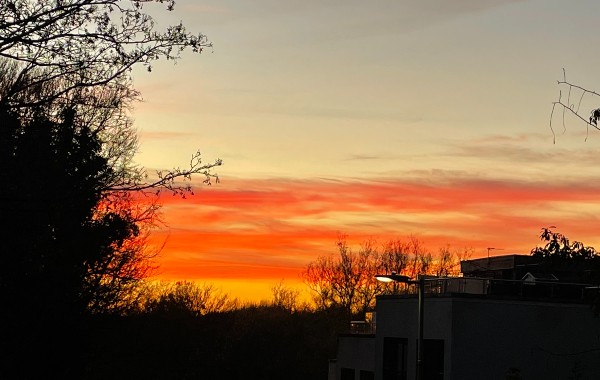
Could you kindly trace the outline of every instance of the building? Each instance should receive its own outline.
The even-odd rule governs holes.
[[[524,255],[513,254],[483,258],[461,261],[460,265],[462,275],[466,277],[491,278],[511,280],[519,280],[528,272],[539,272],[539,260],[529,255]]]
[[[497,380],[514,379],[533,380],[568,379],[591,380],[600,379],[600,321],[590,306],[590,298],[598,289],[584,284],[564,283],[548,277],[535,277],[532,262],[523,261],[518,255],[507,255],[511,257],[493,257],[484,269],[489,273],[487,278],[468,276],[481,269],[481,262],[466,263],[464,277],[425,279],[424,316],[424,380]],[[335,380],[396,380],[415,379],[418,337],[418,302],[415,294],[379,296],[377,300],[375,327],[366,334],[348,334],[339,336],[337,358],[331,365]],[[470,273],[469,268],[480,268]]]

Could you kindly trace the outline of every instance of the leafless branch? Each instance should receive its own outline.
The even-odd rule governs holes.
[[[169,26],[164,31],[157,31],[155,22],[151,15],[143,11],[143,5],[151,3],[164,3],[168,11],[173,10],[175,1],[153,0],[133,0],[126,2],[115,0],[0,0],[0,57],[21,63],[25,69],[31,67],[44,68],[44,75],[36,79],[42,82],[62,78],[69,85],[56,89],[57,93],[49,94],[39,101],[53,100],[77,88],[103,86],[125,76],[135,64],[143,64],[150,72],[153,61],[160,59],[177,60],[185,49],[200,53],[212,45],[204,34],[190,34],[181,23]],[[12,94],[3,94],[2,102],[15,106],[29,107],[33,104],[15,102]]]
[[[565,115],[567,112],[583,121],[586,125],[586,142],[588,137],[590,127],[600,131],[600,127],[596,124],[598,120],[596,114],[597,109],[591,111],[591,116],[588,118],[583,117],[580,112],[581,104],[585,96],[591,96],[600,97],[600,94],[596,92],[575,84],[568,82],[566,78],[566,72],[563,68],[563,80],[556,81],[559,87],[567,87],[568,93],[566,104],[562,99],[562,90],[559,89],[558,101],[552,102],[552,107],[549,125],[553,135],[553,143],[556,143],[556,134],[552,124],[554,112],[557,106],[562,108],[562,116],[563,134],[566,130],[565,119]],[[570,103],[571,98],[571,94],[573,90],[579,91],[581,94],[576,108],[575,105]]]

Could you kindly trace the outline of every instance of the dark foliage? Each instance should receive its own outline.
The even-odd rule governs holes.
[[[99,213],[97,207],[105,197],[103,190],[113,174],[107,160],[100,154],[101,142],[85,125],[74,124],[74,114],[66,109],[52,121],[41,113],[26,121],[5,109],[0,109],[0,181],[0,213],[4,219],[1,242],[0,293],[5,335],[1,341],[4,349],[10,349],[11,355],[2,358],[8,360],[6,364],[22,364],[21,359],[27,358],[44,363],[44,358],[53,358],[55,344],[62,346],[65,340],[74,348],[78,345],[75,340],[83,336],[78,330],[83,328],[82,317],[99,288],[91,286],[90,275],[101,264],[123,259],[127,252],[118,248],[140,233],[136,222],[128,213],[111,211]],[[19,378],[27,378],[27,371],[44,371],[42,365],[23,367]],[[71,366],[66,365],[58,371],[72,372]],[[65,361],[50,360],[51,365],[59,365]],[[119,272],[115,271],[111,275],[118,276]]]
[[[94,318],[93,345],[87,355],[85,379],[255,379],[259,380],[280,379],[327,379],[328,359],[335,357],[337,334],[347,331],[348,321],[340,311],[316,312],[305,311],[293,313],[277,307],[249,307],[223,313],[213,313],[194,318],[188,313],[173,313],[150,314],[126,317],[108,316]]]
[[[210,185],[210,169],[222,163],[203,164],[199,152],[192,155],[189,169],[175,169],[157,173],[158,179],[148,180],[144,169],[131,164],[138,144],[126,112],[129,104],[139,98],[129,75],[133,66],[143,65],[149,70],[156,59],[176,60],[185,49],[197,52],[210,45],[202,34],[192,35],[180,24],[158,31],[152,17],[143,8],[157,3],[173,9],[174,1],[133,0],[128,2],[110,0],[0,0],[0,214],[3,218],[0,276],[0,352],[0,379],[82,378],[92,343],[88,338],[96,329],[90,312],[118,309],[128,286],[148,273],[147,256],[143,249],[144,223],[151,223],[157,209],[155,204],[141,210],[133,201],[133,193],[158,193],[162,188],[181,195],[191,191],[191,187],[177,184],[178,179],[190,180],[192,174],[203,174]]]
[[[20,75],[30,76],[35,84],[63,80],[63,87],[54,87],[45,96],[32,99],[23,98],[20,93],[29,91],[24,86],[9,86],[0,102],[17,107],[22,107],[54,100],[78,88],[105,86],[119,87],[130,85],[124,79],[134,65],[142,64],[150,71],[152,62],[159,59],[176,60],[184,50],[199,52],[211,45],[203,34],[193,35],[181,24],[169,26],[163,31],[157,30],[156,23],[147,9],[156,4],[163,4],[168,11],[173,10],[175,2],[171,0],[133,0],[125,2],[116,0],[0,0],[0,56],[20,64]],[[41,72],[35,68],[45,68]]]
[[[540,269],[549,274],[554,274],[563,282],[570,282],[596,284],[600,284],[600,255],[594,247],[586,246],[582,243],[577,241],[572,242],[563,234],[553,231],[552,227],[541,229],[540,239],[546,244],[542,247],[537,247],[531,250],[531,255],[540,260]]]

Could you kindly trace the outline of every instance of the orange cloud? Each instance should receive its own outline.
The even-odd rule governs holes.
[[[589,245],[598,243],[596,233],[600,224],[600,190],[598,185],[586,183],[509,182],[486,180],[396,180],[386,179],[366,181],[308,180],[286,180],[282,179],[254,180],[234,179],[213,186],[198,188],[196,194],[185,199],[168,196],[161,197],[167,228],[156,232],[153,237],[156,243],[166,242],[159,261],[161,278],[206,280],[247,279],[268,281],[271,285],[284,277],[296,282],[303,267],[320,255],[335,252],[335,242],[339,232],[347,233],[351,242],[357,244],[368,238],[374,238],[382,243],[387,239],[416,235],[433,251],[447,244],[457,248],[471,247],[477,255],[487,254],[487,247],[503,248],[503,253],[527,253],[539,242],[537,237],[541,227],[553,225],[573,240],[579,240]]]

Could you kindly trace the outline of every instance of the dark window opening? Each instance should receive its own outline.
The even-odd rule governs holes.
[[[341,380],[355,380],[355,370],[351,368],[341,368]]]
[[[443,380],[444,376],[444,340],[434,339],[424,339],[423,376],[423,380]]]
[[[383,365],[383,380],[407,380],[407,338],[384,337]]]

